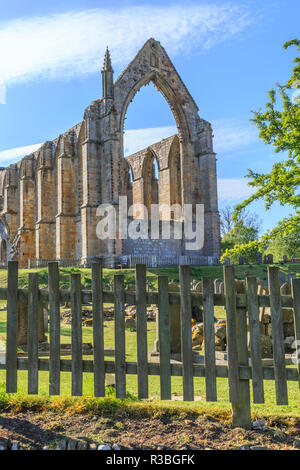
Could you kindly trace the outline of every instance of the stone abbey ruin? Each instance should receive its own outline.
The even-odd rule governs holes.
[[[102,74],[102,98],[92,102],[85,110],[83,121],[54,140],[44,143],[40,148],[17,163],[0,170],[0,228],[1,242],[0,249],[2,262],[13,259],[19,261],[20,266],[28,266],[29,260],[80,260],[81,264],[88,265],[97,257],[124,261],[130,257],[147,256],[149,265],[177,264],[182,256],[185,263],[212,264],[218,261],[220,244],[216,168],[216,157],[213,151],[213,138],[211,124],[199,117],[197,106],[160,43],[150,38],[114,83],[110,55],[107,49]],[[129,206],[133,203],[143,204],[150,210],[151,204],[204,204],[204,245],[200,251],[187,252],[183,240],[174,239],[141,240],[99,240],[95,230],[100,218],[95,214],[99,205],[105,203],[112,204],[118,212],[119,196],[127,196]],[[128,106],[139,89],[151,81],[162,94],[172,110],[178,129],[178,133],[124,159],[123,138],[124,120]],[[155,160],[158,170],[158,179],[154,171]]]

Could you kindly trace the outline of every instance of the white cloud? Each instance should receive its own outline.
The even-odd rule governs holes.
[[[220,119],[212,122],[212,126],[214,135],[214,149],[222,159],[222,154],[236,151],[253,143],[257,142],[257,137],[254,129],[252,129],[250,124],[246,124],[237,119]],[[178,131],[176,126],[166,126],[164,127],[148,128],[125,131],[124,141],[125,157],[152,144],[177,133]]]
[[[129,130],[125,131],[124,140],[124,153],[126,157],[136,152],[145,148],[154,143],[158,142],[164,138],[170,137],[178,132],[176,126],[164,126],[166,127],[149,128],[133,130]]]
[[[219,154],[230,152],[249,145],[258,141],[257,133],[251,123],[246,123],[242,120],[234,119],[220,119],[212,122],[212,126],[214,135],[214,150]]]
[[[223,153],[237,151],[243,147],[246,147],[256,140],[256,135],[249,126],[241,124],[238,120],[234,119],[214,120],[212,124],[214,132],[214,148],[221,159]],[[125,131],[124,140],[124,150],[125,156],[131,155],[139,150],[146,148],[150,145],[177,133],[177,126],[164,126],[160,127],[138,129]],[[36,144],[23,147],[19,147],[6,150],[0,152],[0,164],[8,164],[17,161],[24,156],[33,152],[39,148],[42,144]]]
[[[22,147],[19,147],[6,150],[0,151],[0,162],[1,164],[6,166],[10,164],[18,161],[23,157],[32,153],[38,149],[43,144],[39,143],[41,144],[35,144]]]
[[[254,189],[248,186],[246,179],[242,178],[218,178],[218,197],[220,201],[237,201],[242,200],[249,197],[254,191]]]
[[[98,9],[82,11],[72,11],[62,14],[40,17],[28,17],[0,23],[0,80],[6,83],[21,82],[43,77],[51,78],[76,76],[90,73],[99,70],[106,45],[110,48],[114,65],[125,64],[132,58],[142,44],[150,37],[160,40],[171,55],[189,52],[193,49],[199,51],[208,49],[242,32],[254,20],[250,17],[247,7],[224,3],[224,5],[205,4],[152,6],[133,6],[116,10]]]

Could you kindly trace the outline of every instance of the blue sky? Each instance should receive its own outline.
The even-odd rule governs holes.
[[[110,48],[116,78],[148,38],[153,37],[162,43],[199,107],[199,115],[213,123],[219,183],[219,206],[237,204],[251,193],[244,177],[248,167],[259,172],[268,172],[276,158],[271,147],[265,146],[258,138],[257,130],[249,121],[252,109],[256,110],[265,105],[268,90],[277,82],[285,82],[290,76],[295,50],[283,50],[282,46],[284,42],[300,35],[299,26],[300,4],[298,0],[232,1],[136,1],[69,0],[46,2],[31,0],[0,0],[0,100],[6,104],[0,104],[0,165],[4,166],[19,159],[20,154],[30,153],[36,144],[52,139],[82,120],[84,110],[92,100],[101,97],[101,72],[106,45]],[[176,132],[173,116],[163,98],[151,85],[140,90],[129,108],[126,123],[126,148],[129,153]],[[263,203],[256,203],[250,208],[263,218],[263,230],[270,228],[281,218],[288,214],[289,210],[278,205],[266,213]]]

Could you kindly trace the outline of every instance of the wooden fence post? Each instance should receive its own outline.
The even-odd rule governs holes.
[[[299,389],[300,387],[300,278],[296,279],[292,279],[292,291],[294,310],[294,317],[295,339],[295,362],[297,366],[298,372],[298,377]]]
[[[115,317],[115,369],[116,391],[116,398],[126,398],[126,382],[125,341],[125,323],[124,300],[124,275],[114,275],[114,295]]]
[[[247,331],[246,308],[236,307],[236,288],[244,294],[246,285],[242,284],[235,285],[234,274],[234,266],[224,266],[225,293],[226,309],[227,338],[228,350],[228,367],[229,389],[229,394],[232,407],[232,426],[237,427],[251,428],[251,422],[250,393],[249,379],[240,379],[240,365],[248,365]]]
[[[94,393],[95,397],[105,397],[105,375],[104,352],[104,342],[103,323],[104,319],[103,312],[103,274],[102,259],[100,262],[92,263],[92,291],[93,313],[93,323],[94,369]]]
[[[38,394],[38,294],[38,273],[29,273],[28,298],[28,394]]]
[[[251,416],[250,393],[250,386],[249,379],[243,379],[239,378],[239,402],[232,402],[232,409],[233,413],[232,420],[232,424],[236,427],[251,428]],[[249,366],[249,358],[247,342],[247,309],[244,307],[236,307],[237,342],[239,366]],[[236,293],[245,294],[246,290],[245,285],[245,281],[235,281],[236,287]]]
[[[147,343],[147,323],[146,300],[146,266],[142,264],[136,264],[136,301],[137,341],[137,360],[138,382],[138,398],[142,399],[144,398],[148,398],[148,359],[147,350],[148,352]]]
[[[208,278],[203,278],[203,298],[204,320],[204,336],[205,358],[205,370],[206,392],[206,401],[217,401],[216,372],[215,346],[214,323],[214,284],[212,279]]]
[[[268,267],[268,275],[270,298],[271,317],[272,329],[272,339],[274,363],[276,398],[277,405],[288,405],[288,397],[286,376],[285,355],[284,343],[283,322],[281,302],[280,291],[280,287],[279,268],[275,266],[271,267]]]
[[[17,393],[17,309],[18,287],[18,261],[8,261],[8,276],[7,299],[7,327],[6,350],[6,393]]]
[[[180,291],[181,313],[181,352],[182,358],[183,380],[183,399],[186,401],[193,401],[194,399],[193,367],[192,334],[191,315],[192,310],[191,307],[190,278],[190,267],[187,265],[182,265],[179,267],[180,281]]]
[[[247,276],[246,281],[247,294],[248,312],[250,332],[250,344],[252,368],[252,377],[253,399],[254,403],[264,403],[264,394],[263,373],[261,347],[261,336],[259,318],[258,289],[258,285],[256,277]]]
[[[82,319],[81,296],[81,274],[77,273],[71,273],[71,304],[72,326],[72,396],[82,396],[82,374],[83,370],[82,357]]]
[[[161,399],[171,400],[171,377],[170,354],[170,339],[169,316],[168,280],[168,276],[158,276],[158,297],[159,301],[158,310],[159,337],[160,363],[160,377]]]
[[[224,265],[224,273],[225,299],[226,317],[227,342],[228,358],[228,371],[229,393],[229,398],[230,402],[238,402],[239,398],[239,369],[238,356],[237,337],[236,314],[236,302],[235,291],[234,270],[233,266]]]
[[[49,374],[49,395],[59,395],[60,391],[60,303],[59,280],[59,270],[57,262],[49,262],[48,267],[48,277],[50,321],[50,351]]]

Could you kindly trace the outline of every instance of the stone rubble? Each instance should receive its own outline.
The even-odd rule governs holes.
[[[257,431],[264,431],[268,430],[268,428],[263,420],[259,419],[260,420],[253,421],[252,426],[253,429]]]

